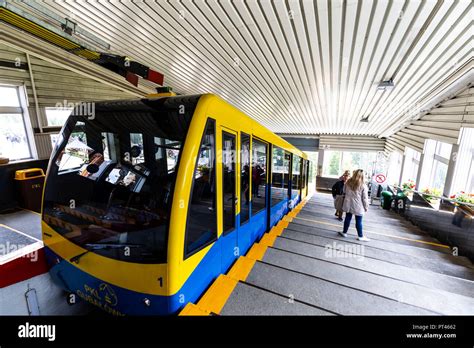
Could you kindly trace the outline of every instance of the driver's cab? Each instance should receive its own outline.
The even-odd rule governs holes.
[[[70,117],[63,132],[64,139],[58,142],[50,167],[44,204],[43,220],[65,237],[86,249],[95,248],[94,251],[105,256],[131,262],[150,263],[166,263],[167,237],[173,187],[175,182],[180,153],[185,133],[178,128],[169,127],[152,112],[135,114],[132,123],[129,114],[126,112],[99,114],[93,120],[86,117]],[[119,245],[127,248],[109,247],[97,247],[97,245]]]

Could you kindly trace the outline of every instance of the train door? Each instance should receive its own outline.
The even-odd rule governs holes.
[[[238,156],[237,151],[237,132],[224,128],[222,128],[221,156],[219,156],[221,163],[221,193],[222,207],[220,213],[222,217],[222,226],[223,226],[221,238],[221,255],[222,272],[226,272],[229,267],[239,255],[237,235],[237,219],[236,217],[238,209],[237,175],[236,174]]]

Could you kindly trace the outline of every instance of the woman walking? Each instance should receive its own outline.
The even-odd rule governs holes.
[[[350,176],[350,171],[346,170],[342,176],[338,178],[340,179],[332,186],[332,194],[334,201],[334,206],[336,210],[335,215],[339,221],[343,221],[342,217],[343,213],[342,209],[343,197],[343,189],[346,182]]]
[[[342,209],[346,214],[344,222],[344,228],[342,232],[338,232],[341,236],[346,237],[353,215],[355,215],[356,224],[356,228],[358,235],[358,241],[369,241],[369,239],[363,235],[362,219],[364,214],[368,211],[368,204],[369,206],[368,198],[367,187],[364,181],[364,173],[362,169],[359,169],[353,172],[353,176],[348,180],[344,186],[343,192],[345,196]]]

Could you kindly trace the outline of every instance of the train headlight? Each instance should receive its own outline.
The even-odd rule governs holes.
[[[146,297],[143,301],[145,305],[145,306],[149,307],[151,305],[151,301],[147,298]]]

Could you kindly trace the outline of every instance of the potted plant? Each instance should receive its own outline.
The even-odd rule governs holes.
[[[427,188],[429,187],[422,189],[422,197],[429,203],[433,205],[436,205],[438,202],[439,204],[439,198],[437,198],[441,196],[441,190],[436,188]]]
[[[408,181],[403,183],[402,186],[402,190],[404,194],[412,200],[413,195],[413,191],[416,189],[416,185],[414,181],[412,180],[408,180]]]
[[[462,203],[474,204],[474,194],[472,193],[467,193],[463,191],[461,191],[449,197],[454,200],[455,200],[454,204],[461,209],[467,212],[472,215],[474,215],[474,208]]]

